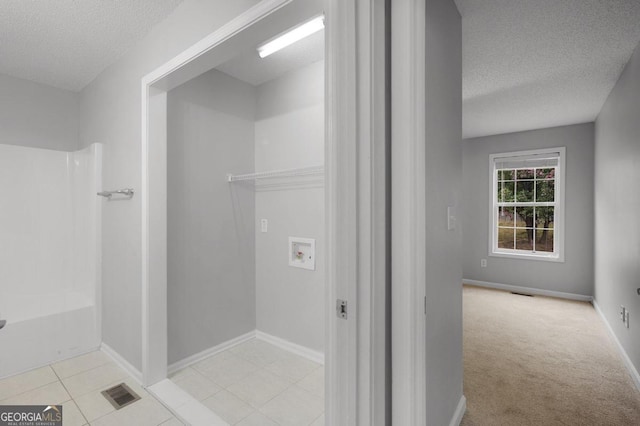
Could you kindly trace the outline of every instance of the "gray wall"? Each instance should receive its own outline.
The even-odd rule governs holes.
[[[226,173],[251,173],[254,169],[254,120],[256,99],[254,87],[213,69],[168,93],[167,167],[168,241],[168,353],[169,364],[175,362],[255,329],[255,272],[254,221],[255,213],[254,192],[250,186],[239,184],[230,185],[226,180]]]
[[[285,186],[256,192],[256,257],[257,329],[317,351],[324,351],[324,297],[325,291],[324,268],[324,188],[302,185],[294,187]],[[324,164],[324,62],[322,61],[288,73],[258,87],[258,95],[256,125],[256,171],[266,171],[320,165]],[[295,268],[288,265],[288,236],[316,238],[316,271]],[[268,233],[261,233],[260,228],[260,219],[267,219],[269,223]],[[300,182],[293,179],[289,183]]]
[[[465,279],[520,286],[591,296],[593,292],[593,227],[594,223],[593,206],[594,123],[583,124],[470,139],[463,141],[463,180],[464,184],[462,221],[463,225],[463,270]],[[490,224],[489,214],[491,177],[489,154],[546,148],[566,146],[565,213],[565,262],[553,262],[494,257],[488,256]],[[487,268],[481,268],[481,259],[487,259]]]
[[[605,104],[596,121],[595,136],[595,299],[636,368],[640,371],[640,298],[635,291],[640,285],[640,227],[638,219],[640,210],[640,49],[638,47]],[[625,328],[618,314],[621,304],[630,309],[630,329]]]
[[[66,151],[76,151],[79,146],[78,140],[79,94],[26,80],[0,74],[0,144],[17,145]],[[88,140],[87,145],[93,142]]]
[[[462,394],[462,277],[460,249],[461,235],[460,227],[448,232],[446,214],[448,205],[459,208],[461,200],[462,155],[461,150],[462,109],[461,82],[462,63],[461,52],[461,18],[453,0],[434,0],[426,2],[426,196],[427,255],[426,264],[426,375],[426,412],[429,425],[446,425],[450,423]]]
[[[105,70],[81,92],[80,107],[80,145],[85,146],[95,142],[104,143],[103,187],[108,188],[132,187],[138,191],[141,183],[141,119],[141,78],[255,4],[259,0],[185,0],[170,16],[154,27],[148,35],[116,63]],[[103,300],[103,341],[115,350],[136,368],[141,369],[141,274],[141,197],[134,196],[130,201],[107,204],[103,210],[102,252],[103,256],[102,296]]]

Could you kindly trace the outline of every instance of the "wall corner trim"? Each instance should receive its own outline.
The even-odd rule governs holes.
[[[273,345],[297,355],[301,356],[317,363],[324,365],[324,353],[293,343],[289,341],[269,334],[258,330],[256,330],[256,338],[272,344]]]
[[[102,342],[100,346],[100,351],[107,355],[114,363],[126,371],[129,375],[133,377],[138,384],[142,385],[142,372],[136,368],[130,363],[121,355],[107,344]]]
[[[490,288],[520,293],[553,297],[578,301],[591,302],[593,301],[593,296],[583,295],[535,288],[496,283],[469,279],[464,278],[463,281],[463,285],[467,284],[480,287]]]
[[[452,426],[459,426],[463,418],[466,411],[466,399],[464,395],[462,395],[457,406],[453,416],[449,425]]]
[[[619,352],[628,371],[632,378],[637,389],[640,390],[640,375],[621,343],[614,332],[612,327],[597,303],[598,302],[594,299],[592,303],[596,311],[601,318],[607,329],[611,337],[615,343]]]

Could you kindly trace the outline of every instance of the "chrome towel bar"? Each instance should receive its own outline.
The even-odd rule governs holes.
[[[134,194],[134,190],[131,188],[127,188],[118,190],[110,191],[102,191],[97,193],[97,195],[110,199],[114,195],[122,195],[126,197],[127,199],[131,199],[132,198]]]

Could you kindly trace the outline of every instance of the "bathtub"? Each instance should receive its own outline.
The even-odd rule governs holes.
[[[6,320],[6,325],[0,331],[0,378],[15,374],[95,349],[99,346],[101,340],[100,331],[100,206],[97,194],[101,185],[101,146],[96,144],[75,153],[5,145],[0,145],[0,193],[4,194],[0,202],[0,320]]]
[[[70,294],[62,296],[58,294],[43,295],[26,298],[18,303],[12,303],[10,309],[4,308],[1,316],[8,322],[0,332],[0,379],[9,376],[96,349],[100,344],[97,313],[94,301],[84,298],[79,294]]]

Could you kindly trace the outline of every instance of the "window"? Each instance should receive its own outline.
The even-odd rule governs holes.
[[[563,261],[564,160],[565,148],[551,149],[491,155],[492,186],[490,254],[496,256],[538,259],[539,260]]]

